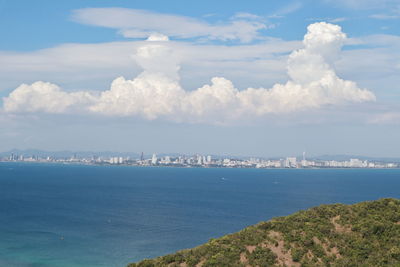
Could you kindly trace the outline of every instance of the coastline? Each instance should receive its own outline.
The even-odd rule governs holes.
[[[62,161],[6,161],[2,160],[4,161],[0,161],[0,164],[7,163],[35,164],[63,165],[78,165],[82,166],[117,167],[128,167],[151,168],[168,168],[191,169],[189,168],[198,169],[249,169],[272,170],[320,170],[324,169],[345,170],[355,170],[359,169],[374,170],[389,170],[391,169],[396,170],[400,169],[400,167],[373,167],[375,168],[367,167],[295,167],[291,168],[285,167],[256,167],[246,166],[248,167],[240,166],[199,166],[193,165],[189,166],[187,165],[183,166],[175,165],[150,165],[128,164],[110,164],[104,163],[100,164],[96,163],[76,162]]]

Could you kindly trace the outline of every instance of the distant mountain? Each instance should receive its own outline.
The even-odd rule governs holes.
[[[173,254],[129,264],[128,267],[159,267],[163,266],[202,267],[219,267],[292,266],[296,267],[305,266],[330,266],[334,267],[355,266],[400,266],[400,200],[394,199],[383,199],[375,201],[348,205],[339,204],[325,205],[298,212],[292,215],[277,218],[248,227],[239,232],[216,239],[212,239],[207,243],[192,249],[183,250]]]

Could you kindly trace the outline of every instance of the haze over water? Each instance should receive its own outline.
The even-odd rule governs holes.
[[[387,197],[400,198],[400,170],[396,169],[295,169],[233,169],[124,167],[11,163],[0,163],[0,266],[64,267],[91,266],[124,266],[130,262],[161,255],[201,244],[214,237],[237,231],[249,225],[278,216],[284,216],[299,210],[326,203],[350,203]]]

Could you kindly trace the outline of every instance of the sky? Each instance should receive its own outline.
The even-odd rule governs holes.
[[[309,155],[341,154],[380,157],[400,157],[400,0],[371,0],[235,1],[173,1],[94,1],[0,0],[0,151],[15,149],[29,149],[85,151],[111,151],[126,152],[237,155],[271,157],[299,155],[304,151]]]

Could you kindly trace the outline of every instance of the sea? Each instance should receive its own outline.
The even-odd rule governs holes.
[[[247,226],[279,216],[283,216],[318,205],[334,203],[352,203],[389,197],[400,198],[400,169],[249,169],[100,166],[24,163],[0,163],[0,266],[15,267],[124,267],[129,263],[174,252],[181,249],[194,247],[214,238],[237,231]]]

